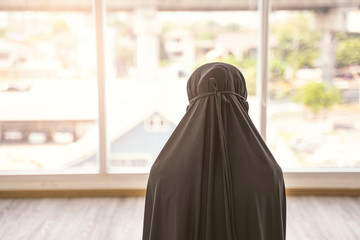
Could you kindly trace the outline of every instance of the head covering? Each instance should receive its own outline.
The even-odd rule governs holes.
[[[147,187],[145,209],[143,239],[148,240],[238,240],[242,239],[251,240],[273,239],[280,240],[285,239],[286,209],[286,197],[282,171],[252,122],[248,114],[247,91],[244,77],[238,69],[231,65],[217,62],[203,65],[194,71],[188,81],[187,88],[189,103],[186,113],[159,155],[151,169]]]

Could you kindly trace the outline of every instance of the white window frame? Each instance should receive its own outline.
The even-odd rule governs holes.
[[[105,90],[105,58],[104,54],[105,5],[104,0],[93,0],[93,4],[95,17],[96,38],[98,95],[99,127],[99,171],[95,172],[66,172],[62,173],[49,171],[16,173],[12,172],[2,172],[0,176],[0,191],[59,190],[103,190],[126,189],[145,189],[148,177],[148,173],[113,173],[107,170],[108,147],[107,136]],[[331,189],[360,190],[360,169],[356,168],[343,168],[339,169],[331,168],[315,169],[283,169],[286,186],[289,189]],[[261,18],[260,34],[259,39],[258,79],[257,84],[259,90],[260,116],[260,132],[265,139],[266,127],[266,113],[267,101],[268,37],[270,4],[270,0],[258,0],[258,4]]]

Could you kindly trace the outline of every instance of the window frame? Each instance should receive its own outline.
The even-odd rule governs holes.
[[[105,66],[104,32],[106,20],[105,0],[93,0],[93,9],[95,21],[97,64],[98,103],[99,149],[99,167],[98,171],[90,172],[52,172],[48,171],[34,172],[1,172],[0,179],[0,191],[59,190],[103,190],[126,189],[145,189],[149,174],[136,172],[132,173],[117,173],[107,169],[107,161],[109,154],[109,145],[107,139],[106,108],[105,95],[106,84]],[[287,189],[360,189],[360,169],[356,168],[342,168],[338,169],[332,168],[314,169],[283,169],[285,181]],[[257,87],[261,90],[258,96],[260,107],[260,132],[265,140],[266,136],[266,127],[267,89],[268,55],[269,51],[268,46],[269,19],[270,7],[270,0],[258,0],[261,26],[259,32],[259,48],[257,73],[258,77],[257,82]]]

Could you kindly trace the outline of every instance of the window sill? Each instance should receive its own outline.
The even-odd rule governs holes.
[[[16,192],[23,193],[47,191],[52,194],[57,191],[62,192],[69,192],[79,196],[91,193],[101,196],[113,195],[120,196],[124,194],[136,196],[146,188],[148,173],[133,173],[111,174],[48,174],[44,173],[39,175],[0,175],[0,197],[7,196],[12,192],[16,196]],[[327,170],[321,171],[317,170],[291,171],[284,171],[285,184],[289,195],[305,194],[348,195],[360,195],[360,171],[356,171],[352,169],[351,171]]]

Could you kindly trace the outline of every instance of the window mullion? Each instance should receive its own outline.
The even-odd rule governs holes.
[[[96,46],[97,58],[97,70],[98,92],[98,113],[99,135],[99,154],[100,168],[99,170],[101,175],[106,175],[107,149],[106,121],[106,117],[105,86],[105,54],[104,48],[105,15],[105,4],[103,0],[93,0],[93,5],[95,17]]]
[[[259,105],[259,130],[264,140],[266,140],[267,103],[267,93],[268,71],[268,54],[269,50],[268,46],[269,32],[269,22],[270,4],[270,0],[258,0],[258,9],[260,17],[259,38],[259,42],[257,58],[257,74],[256,93]]]

